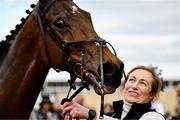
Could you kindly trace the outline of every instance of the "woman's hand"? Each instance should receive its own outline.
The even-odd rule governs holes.
[[[77,118],[86,119],[88,118],[88,113],[89,109],[79,104],[72,101],[73,102],[68,102],[64,103],[63,107],[63,111],[65,115],[64,120],[69,120]]]

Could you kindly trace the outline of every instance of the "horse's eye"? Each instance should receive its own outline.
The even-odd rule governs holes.
[[[60,29],[66,26],[65,25],[65,24],[63,20],[61,19],[57,19],[55,22],[55,26],[56,26]]]

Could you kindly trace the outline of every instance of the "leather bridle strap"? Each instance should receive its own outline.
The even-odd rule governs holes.
[[[101,97],[101,101],[100,114],[99,118],[102,119],[103,119],[104,111],[104,77],[103,64],[104,54],[103,49],[103,45],[107,43],[106,42],[105,40],[101,40],[99,48],[100,63],[100,70],[101,84],[101,94],[102,92]]]
[[[74,89],[75,89],[75,85],[73,84],[77,77],[76,76],[74,72],[73,73],[72,65],[74,65],[74,61],[71,59],[70,54],[65,48],[63,45],[62,41],[63,39],[58,37],[45,19],[45,17],[44,19],[45,13],[49,8],[55,1],[56,0],[53,0],[49,1],[47,5],[43,8],[39,8],[41,7],[43,7],[39,5],[39,2],[36,9],[37,13],[38,22],[40,27],[41,35],[42,39],[41,39],[43,43],[45,48],[45,52],[48,60],[49,66],[53,68],[56,72],[59,72],[60,70],[54,67],[53,66],[52,61],[50,57],[49,49],[48,48],[47,39],[45,35],[45,30],[49,32],[48,33],[51,37],[52,39],[60,49],[62,49],[64,55],[67,60],[68,64],[68,69],[70,73],[72,84],[70,82],[71,87]]]
[[[39,3],[38,4],[36,9],[37,11],[37,17],[40,28],[41,33],[40,31],[41,35],[42,39],[41,39],[44,45],[47,58],[50,66],[52,65],[52,61],[51,61],[49,52],[48,48],[47,39],[45,35],[43,23],[43,22],[42,18],[43,19],[42,15],[44,14],[41,14],[41,11]],[[49,4],[48,6],[50,6]]]

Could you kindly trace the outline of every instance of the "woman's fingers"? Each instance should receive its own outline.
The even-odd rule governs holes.
[[[65,102],[63,105],[63,107],[66,107],[73,104],[73,102]]]
[[[65,114],[67,112],[72,110],[72,104],[74,103],[70,102],[66,102],[65,104],[64,102],[63,109],[64,107],[63,112]]]
[[[79,118],[80,116],[81,115],[77,112],[79,111],[73,110],[70,111],[70,116],[73,118]]]
[[[67,115],[64,116],[64,120],[72,120],[71,116],[70,116],[69,112],[65,114]]]
[[[68,102],[64,103],[63,107],[64,107],[63,111],[65,115],[67,112],[68,112],[72,119],[73,118],[87,118],[88,116],[88,109],[83,106],[80,105],[74,102]]]

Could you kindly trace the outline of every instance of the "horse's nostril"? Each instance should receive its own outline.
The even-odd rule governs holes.
[[[120,69],[116,64],[108,62],[103,64],[104,78],[104,84],[107,85],[111,86],[116,88],[120,86],[121,82],[121,77],[122,79],[123,73],[124,65],[122,65],[121,64]],[[100,70],[100,66],[98,69],[98,73],[100,74],[101,73]]]

